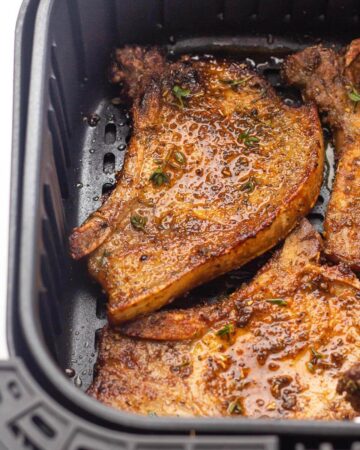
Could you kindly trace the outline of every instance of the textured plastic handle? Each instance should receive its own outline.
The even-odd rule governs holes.
[[[111,432],[81,419],[65,410],[36,385],[31,374],[19,359],[0,362],[0,449],[17,450],[31,449],[36,450],[160,450],[275,450],[279,449],[277,437],[270,437],[242,436],[238,437],[202,436],[154,436],[138,435],[115,431]]]

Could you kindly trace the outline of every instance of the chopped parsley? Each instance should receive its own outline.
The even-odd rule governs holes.
[[[250,177],[249,180],[240,186],[240,190],[244,192],[250,193],[254,191],[256,185],[256,181],[254,177]]]
[[[179,164],[184,165],[186,162],[186,158],[184,154],[180,151],[175,151],[174,154],[174,158]]]
[[[271,304],[284,307],[287,306],[287,302],[284,299],[280,298],[275,298],[273,299],[267,299],[266,302]]]
[[[150,181],[156,186],[160,186],[164,184],[169,182],[169,178],[167,174],[166,173],[165,174],[161,166],[154,171],[150,177]]]
[[[220,337],[225,337],[228,339],[229,339],[231,335],[235,332],[235,328],[233,324],[226,324],[225,326],[216,332],[216,335]]]
[[[360,101],[360,94],[357,90],[354,86],[350,92],[348,92],[348,96],[350,99],[350,100],[354,102],[354,113],[356,110],[357,106]]]
[[[147,217],[142,216],[138,214],[135,214],[130,217],[130,222],[133,228],[137,230],[141,230],[144,231],[147,221],[148,220]]]
[[[315,371],[315,367],[313,363],[309,361],[309,362],[306,363],[306,366],[308,370],[310,373],[314,373]]]
[[[312,346],[310,350],[315,359],[321,359],[325,356],[324,355],[320,353],[313,347]]]
[[[247,146],[251,146],[254,144],[258,143],[260,140],[259,138],[253,135],[252,134],[251,136],[249,131],[248,131],[241,133],[239,136],[239,140],[240,140]]]
[[[175,85],[172,89],[172,91],[178,102],[178,106],[179,106],[182,108],[184,108],[184,100],[185,100],[190,97],[191,91],[187,89],[185,89],[178,85]]]
[[[243,407],[241,404],[239,400],[234,400],[236,401],[231,402],[228,407],[228,413],[234,415],[232,414],[241,415],[245,412],[244,411]]]

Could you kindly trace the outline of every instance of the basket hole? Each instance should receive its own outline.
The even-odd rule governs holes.
[[[102,320],[106,319],[106,307],[107,301],[105,296],[100,296],[97,298],[96,305],[96,315],[98,319]]]
[[[115,156],[114,154],[109,152],[104,155],[103,164],[103,172],[106,174],[110,174],[114,173],[115,169]]]
[[[15,381],[10,381],[8,384],[8,388],[10,392],[13,397],[13,398],[17,399],[21,398],[21,391],[17,382]]]
[[[36,414],[37,415],[33,415],[31,419],[32,421],[43,434],[50,438],[55,438],[56,434],[55,430],[49,425],[45,421],[43,418]]]
[[[325,200],[323,196],[320,194],[317,201],[318,204],[323,204]]]
[[[110,183],[105,183],[102,187],[102,194],[103,196],[107,196],[110,195],[110,194],[114,188],[114,185]]]
[[[116,125],[113,123],[108,123],[105,128],[105,144],[106,144],[110,145],[115,143],[116,139]]]
[[[100,328],[95,331],[95,336],[94,347],[95,351],[98,351],[101,335],[103,329],[101,328]]]

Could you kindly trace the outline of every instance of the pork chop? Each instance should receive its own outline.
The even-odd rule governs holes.
[[[238,415],[250,417],[313,419],[350,419],[356,415],[350,405],[336,390],[338,378],[360,358],[360,331],[358,318],[360,311],[360,281],[344,266],[329,267],[320,263],[321,238],[304,218],[301,224],[287,239],[282,250],[277,252],[249,284],[218,304],[176,311],[162,311],[121,326],[118,331],[106,327],[102,332],[94,382],[87,393],[104,403],[118,409],[142,414],[220,416]]]
[[[321,186],[323,167],[323,138],[315,106],[292,108],[282,103],[268,83],[243,64],[221,59],[184,57],[176,63],[165,63],[157,51],[126,48],[116,54],[121,67],[112,76],[128,85],[127,92],[133,99],[133,133],[122,172],[118,176],[117,187],[102,207],[81,226],[73,231],[70,241],[73,258],[89,255],[89,271],[109,295],[108,312],[109,320],[115,324],[159,308],[183,293],[262,254],[286,236],[315,203]],[[156,61],[156,68],[150,71],[150,61]]]
[[[333,49],[320,46],[312,47],[289,57],[285,63],[284,74],[287,81],[301,89],[306,100],[315,101],[325,116],[325,120],[331,125],[335,138],[335,143],[339,160],[333,189],[324,224],[326,254],[335,261],[342,261],[348,264],[355,270],[360,270],[360,104],[360,39],[352,42],[345,52],[337,52]]]

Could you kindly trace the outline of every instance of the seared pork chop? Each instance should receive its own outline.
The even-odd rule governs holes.
[[[179,62],[166,64],[158,52],[126,48],[117,53],[120,68],[113,75],[116,81],[122,80],[128,85],[127,92],[134,102],[133,110],[134,128],[124,167],[118,178],[117,187],[101,208],[73,233],[70,239],[72,256],[77,259],[89,254],[89,271],[109,294],[108,319],[115,324],[159,308],[191,288],[243,264],[261,254],[281,240],[312,207],[318,196],[323,170],[323,140],[316,107],[291,108],[282,103],[268,83],[242,64],[225,60],[184,57]],[[153,72],[149,71],[150,61],[157,61]]]
[[[255,417],[314,419],[347,419],[355,416],[354,410],[335,389],[340,375],[360,359],[360,331],[358,318],[360,313],[360,282],[345,266],[330,267],[320,264],[321,238],[304,218],[301,224],[287,239],[284,245],[260,271],[249,285],[240,289],[218,304],[182,310],[162,311],[121,326],[118,331],[106,327],[102,333],[94,381],[88,393],[105,404],[124,410],[142,414],[219,416],[236,415]]]
[[[303,51],[288,58],[284,68],[285,77],[288,82],[301,88],[305,99],[315,101],[334,131],[336,145],[339,161],[335,181],[324,224],[326,253],[330,257],[336,261],[342,261],[348,264],[355,270],[360,270],[360,104],[360,39],[352,42],[344,54],[339,53],[332,49],[319,46],[308,48]]]

